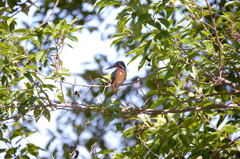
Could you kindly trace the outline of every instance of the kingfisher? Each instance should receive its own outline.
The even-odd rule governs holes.
[[[115,93],[117,92],[119,87],[125,80],[127,75],[126,68],[126,67],[123,61],[117,61],[114,65],[106,69],[116,68],[116,69],[113,73],[112,71],[111,78],[111,84],[113,85],[112,88]]]

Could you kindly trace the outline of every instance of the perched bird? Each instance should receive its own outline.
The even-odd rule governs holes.
[[[126,71],[126,67],[123,61],[117,61],[114,65],[106,69],[116,68],[116,69],[113,73],[112,71],[111,78],[112,81],[110,82],[113,84],[112,88],[115,93],[117,92],[119,87],[125,80],[127,75]]]

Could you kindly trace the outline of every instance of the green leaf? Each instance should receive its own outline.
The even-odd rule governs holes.
[[[151,104],[150,108],[154,109],[160,106],[164,103],[166,102],[167,98],[165,97],[159,97],[158,99],[154,100]]]
[[[18,38],[19,43],[20,42],[26,40],[34,41],[35,40],[33,36],[31,35],[25,35],[25,36]]]
[[[48,24],[49,28],[54,29],[55,29],[55,24],[51,22],[48,22]]]
[[[94,7],[104,7],[112,5],[120,5],[123,3],[121,1],[107,0],[108,1],[104,0],[101,0],[97,1],[94,5]]]
[[[6,152],[6,154],[4,158],[9,159],[7,158],[12,158],[13,154],[15,156],[18,149],[17,147],[12,147],[14,148],[9,148]]]
[[[145,64],[146,56],[143,56],[138,66],[138,70],[140,70],[143,66]]]
[[[110,47],[111,47],[115,44],[126,38],[125,36],[118,38],[111,43]]]
[[[151,35],[151,33],[147,33],[145,34],[144,34],[142,38],[140,43],[141,43]]]
[[[130,32],[126,31],[124,32],[120,32],[115,34],[111,36],[111,39],[118,37],[124,37],[122,36],[126,37],[130,35]]]
[[[170,37],[170,35],[168,31],[166,30],[161,29],[159,33],[155,35],[154,39],[162,40]]]
[[[144,124],[148,126],[152,126],[152,122],[150,116],[146,114],[139,114],[138,117],[139,120],[144,122]]]
[[[64,100],[63,96],[61,92],[58,92],[57,96],[58,100],[62,103],[64,102]]]
[[[45,84],[41,85],[42,87],[43,88],[47,88],[51,90],[52,92],[55,87],[56,89],[56,86],[51,84]]]
[[[205,44],[206,50],[210,52],[214,50],[214,48],[213,44],[211,40],[204,40],[203,42],[204,46]]]
[[[194,79],[196,79],[198,74],[198,70],[197,67],[193,66],[192,69],[192,73],[191,74]]]
[[[74,25],[79,19],[80,18],[76,18],[72,20],[70,24],[70,25]]]
[[[6,149],[2,148],[4,149],[0,148],[0,153],[2,153],[6,151]]]
[[[190,147],[189,143],[190,143],[185,136],[185,135],[180,134],[179,137],[185,147],[188,148]]]
[[[145,46],[144,49],[144,50],[145,55],[147,51],[151,44],[152,40],[149,40]]]
[[[141,54],[137,53],[139,54],[137,54],[132,58],[131,59],[128,63],[129,64],[139,57]]]
[[[28,153],[29,153],[34,156],[38,156],[38,154],[40,149],[41,148],[31,143],[28,143],[27,145]]]
[[[15,138],[19,136],[22,136],[23,134],[22,129],[15,129],[15,130],[10,133],[12,133],[10,137],[11,141],[14,137]]]
[[[226,2],[224,6],[225,7],[232,6],[230,5],[235,5],[235,4],[240,6],[240,2],[238,1],[228,1],[230,2]]]
[[[73,49],[73,46],[69,45],[71,44],[66,43],[66,44],[68,47]]]
[[[159,94],[159,90],[153,90],[149,91],[146,95],[148,97],[152,96],[156,94]]]
[[[168,68],[166,75],[164,76],[164,80],[165,80],[169,79],[172,75],[173,73],[173,69],[172,68]]]
[[[10,143],[9,139],[8,139],[1,137],[0,136],[0,141],[7,143]]]
[[[159,21],[167,28],[169,28],[169,23],[167,19],[162,18],[158,18]]]
[[[26,65],[25,68],[26,69],[35,70],[39,70],[39,67],[37,65],[33,64],[28,64],[30,65]]]
[[[134,135],[135,126],[131,126],[133,127],[130,127],[125,130],[124,129],[123,135],[124,137],[128,138]]]
[[[34,83],[34,81],[32,75],[28,72],[23,74],[25,75],[24,76],[32,83]]]
[[[39,109],[34,109],[33,113],[36,121],[38,121],[40,118],[42,114],[43,110],[38,108]]]
[[[236,132],[240,130],[239,129],[237,126],[231,125],[226,125],[222,128],[221,132],[225,132],[231,134]]]
[[[49,112],[48,108],[44,108],[42,113],[45,118],[50,122],[51,117],[50,110]]]
[[[43,56],[44,56],[45,52],[46,51],[42,50],[35,53],[36,62],[39,62]]]
[[[21,29],[16,29],[12,32],[17,33],[31,33],[32,31],[26,28],[19,28]]]
[[[139,20],[137,23],[133,25],[134,30],[133,28],[133,30],[136,35],[139,35],[141,32],[142,28],[142,24]]]
[[[21,159],[31,159],[29,156],[25,155],[21,155]]]
[[[0,58],[0,69],[1,71],[4,65],[3,60],[4,59]]]
[[[106,150],[102,150],[96,153],[101,154],[109,154],[113,152],[115,152],[115,150],[110,150],[112,149],[108,150],[110,149],[104,149]]]
[[[69,39],[75,42],[78,42],[78,38],[75,36],[72,35],[68,36],[68,38]]]
[[[7,21],[7,25],[9,26],[17,19],[15,18],[9,18]]]

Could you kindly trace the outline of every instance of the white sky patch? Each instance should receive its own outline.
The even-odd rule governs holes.
[[[117,148],[121,147],[121,138],[122,134],[119,132],[107,131],[107,133],[103,136],[105,137],[103,137],[106,142],[106,146],[109,148],[113,149],[117,149]]]

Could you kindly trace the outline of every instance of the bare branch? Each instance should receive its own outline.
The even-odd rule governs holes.
[[[56,0],[56,1],[52,10],[52,11],[48,17],[46,17],[44,21],[38,26],[41,27],[47,23],[50,18],[54,13],[59,2],[59,0]]]

